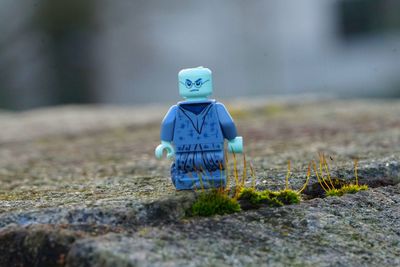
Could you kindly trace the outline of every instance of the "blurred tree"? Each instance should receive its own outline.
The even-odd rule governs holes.
[[[7,90],[4,88],[2,87],[7,86],[7,83],[3,77],[2,72],[0,75],[0,108],[8,108],[12,107],[12,99],[9,94],[9,90]],[[4,69],[3,72],[5,72]]]
[[[400,5],[400,1],[396,0],[382,0],[378,1],[374,0],[342,0],[338,2],[339,26],[341,35],[346,39],[351,39],[355,37],[374,35],[390,32],[400,32],[400,18],[399,13]]]
[[[93,102],[95,97],[91,82],[94,64],[91,52],[92,35],[94,23],[94,0],[82,0],[41,0],[37,6],[37,11],[34,17],[34,24],[47,38],[47,54],[53,77],[53,83],[50,94],[54,101],[53,104],[76,103],[82,103]]]

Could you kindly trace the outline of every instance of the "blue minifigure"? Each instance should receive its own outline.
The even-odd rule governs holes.
[[[175,155],[175,161],[171,167],[171,178],[174,185],[178,190],[201,188],[225,187],[226,183],[224,148],[224,139],[228,139],[228,151],[232,153],[242,153],[243,149],[243,142],[242,137],[238,136],[234,122],[229,113],[223,104],[208,98],[212,93],[212,74],[210,69],[202,67],[184,69],[180,71],[178,75],[179,83],[179,93],[186,100],[177,103],[177,105],[172,106],[162,121],[161,130],[161,143],[155,150],[155,154],[156,158],[161,159],[165,149],[167,152],[167,158],[173,158]]]

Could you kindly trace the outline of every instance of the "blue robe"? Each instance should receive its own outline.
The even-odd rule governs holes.
[[[172,165],[171,170],[171,177],[173,182],[177,189],[190,189],[202,187],[216,187],[225,186],[225,180],[224,139],[233,140],[237,135],[236,128],[232,118],[222,103],[217,102],[214,100],[205,100],[203,101],[184,101],[172,106],[163,120],[161,128],[161,140],[174,143],[175,149],[175,161]]]

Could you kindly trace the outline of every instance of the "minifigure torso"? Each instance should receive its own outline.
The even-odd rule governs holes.
[[[220,126],[216,108],[216,100],[205,100],[207,101],[193,102],[184,101],[179,103],[178,102],[173,141],[177,152],[198,151],[221,150],[223,147],[224,137]]]

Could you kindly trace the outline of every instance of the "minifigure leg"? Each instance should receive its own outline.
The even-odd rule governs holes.
[[[223,151],[210,151],[208,152],[176,153],[176,160],[171,167],[171,178],[173,183],[177,190],[205,189],[208,188],[218,188],[226,186],[226,178],[223,160]]]
[[[194,190],[199,189],[220,188],[226,186],[225,170],[222,171],[217,171],[210,174],[202,173],[181,173],[177,176],[171,178],[177,190]]]

